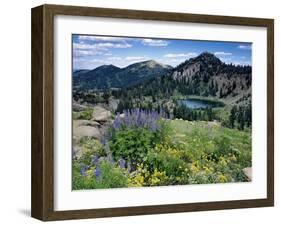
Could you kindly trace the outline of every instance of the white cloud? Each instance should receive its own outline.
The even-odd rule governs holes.
[[[241,62],[241,60],[237,60],[230,58],[220,58],[221,61],[227,64],[241,65],[244,66],[251,65],[251,62],[250,61],[246,61],[242,60]]]
[[[221,57],[220,56],[220,60],[229,62],[230,60],[231,62],[232,58],[228,57],[229,58]]]
[[[239,45],[238,48],[240,49],[251,50],[252,49],[251,45]]]
[[[86,64],[93,63],[104,63],[105,61],[101,59],[91,59],[79,58],[75,58],[73,59],[74,63],[88,63]]]
[[[89,44],[73,43],[73,48],[76,49],[89,49],[102,50],[106,50],[110,48],[131,48],[132,46],[131,44],[125,43],[114,43],[107,42],[103,43]]]
[[[79,50],[84,49],[94,49],[94,45],[87,44],[81,43],[73,43],[73,49],[81,49]]]
[[[144,56],[129,56],[124,59],[131,61],[134,60],[132,61],[140,60],[144,60],[148,58]]]
[[[104,43],[89,44],[73,43],[73,55],[77,57],[80,56],[85,56],[96,55],[101,54],[108,51],[110,49],[114,48],[119,49],[130,48],[133,46],[127,43],[114,43],[106,42]],[[110,54],[112,53],[107,53]]]
[[[120,57],[114,56],[112,57],[108,57],[107,60],[114,61],[119,61],[123,59]]]
[[[251,62],[249,61],[242,62],[238,61],[235,61],[231,62],[231,63],[237,66],[239,65],[242,66],[247,66],[251,65]]]
[[[221,56],[229,56],[233,54],[229,52],[216,52],[213,54]]]
[[[152,46],[159,47],[163,46],[167,46],[168,44],[168,42],[164,40],[154,39],[143,39],[142,42],[143,45]]]
[[[178,54],[173,53],[165,54],[164,57],[169,58],[178,58],[189,57],[187,58],[193,57],[197,55],[197,53],[193,52],[189,52],[191,53],[176,53]]]
[[[77,49],[73,51],[73,56],[76,57],[90,56],[102,54],[100,53],[102,52],[94,50],[90,50],[84,49],[86,50],[81,49],[81,50],[79,49]]]
[[[95,41],[103,41],[118,42],[122,42],[126,40],[127,40],[127,38],[117,37],[113,37],[101,36],[97,36],[83,35],[79,35],[78,39],[80,40]]]
[[[95,63],[105,63],[105,61],[100,59],[93,59],[88,62]]]

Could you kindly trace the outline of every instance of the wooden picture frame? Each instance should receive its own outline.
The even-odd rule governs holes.
[[[274,206],[274,23],[273,19],[269,19],[206,15],[130,10],[120,9],[98,8],[70,6],[52,5],[43,5],[32,9],[32,118],[32,188],[31,213],[32,217],[45,221],[58,220],[90,218],[108,217],[151,214],[157,214],[181,212],[214,210],[257,207]],[[54,140],[53,136],[54,132],[54,43],[54,15],[62,15],[119,18],[147,20],[182,22],[211,24],[224,25],[233,25],[263,27],[267,29],[267,161],[267,198],[243,200],[191,203],[183,203],[163,205],[109,208],[93,209],[81,209],[65,211],[54,211]]]

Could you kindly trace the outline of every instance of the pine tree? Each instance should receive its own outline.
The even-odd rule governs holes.
[[[234,128],[236,117],[237,111],[237,107],[238,106],[234,105],[231,110],[229,117],[229,126],[232,128]]]
[[[223,96],[223,94],[222,87],[219,92],[219,97],[222,98]]]
[[[245,122],[244,114],[244,110],[243,107],[239,106],[237,118],[238,124],[239,127],[237,127],[241,130],[244,130]]]
[[[251,126],[252,122],[252,106],[250,101],[250,104],[246,107],[245,112],[245,118],[246,126],[249,127]]]

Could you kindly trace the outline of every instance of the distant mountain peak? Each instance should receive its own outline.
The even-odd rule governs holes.
[[[140,63],[145,65],[150,68],[153,68],[158,66],[161,67],[168,69],[172,69],[172,66],[163,64],[151,59],[152,60],[149,60],[141,62]]]
[[[207,51],[206,51],[202,52],[202,53],[197,56],[199,57],[214,57],[216,56],[212,53]]]
[[[203,52],[199,55],[197,57],[191,58],[180,64],[175,68],[176,71],[179,70],[181,71],[186,69],[191,66],[197,65],[199,67],[200,64],[201,68],[206,68],[211,66],[216,67],[220,65],[222,65],[222,61],[218,58],[212,53],[205,51],[207,52]]]
[[[218,58],[212,53],[205,51],[207,52],[204,52],[199,55],[195,58],[192,59],[197,60],[206,61],[212,63],[214,62],[218,64],[221,64],[222,63],[220,59]]]
[[[102,65],[94,69],[94,70],[99,68],[102,69],[115,68],[119,68],[120,70],[120,68],[112,64],[105,64],[107,65]]]

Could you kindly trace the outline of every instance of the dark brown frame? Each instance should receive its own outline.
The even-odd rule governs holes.
[[[32,189],[31,212],[32,217],[45,221],[56,220],[108,217],[135,215],[168,213],[194,211],[227,209],[274,206],[274,19],[269,19],[205,15],[131,10],[102,8],[97,8],[55,5],[43,5],[32,9],[32,171]],[[264,27],[267,28],[267,198],[246,200],[197,203],[184,203],[165,205],[112,208],[60,211],[54,211],[54,195],[53,184],[54,172],[53,168],[54,164],[53,159],[53,130],[54,118],[53,114],[54,110],[53,101],[54,90],[53,81],[53,53],[54,15],[93,16],[100,17],[139,19],[146,20],[169,21],[202,23],[213,24],[234,25]]]

